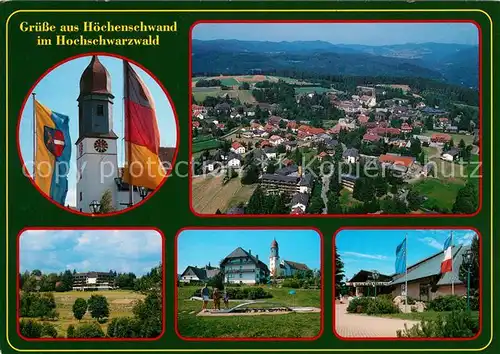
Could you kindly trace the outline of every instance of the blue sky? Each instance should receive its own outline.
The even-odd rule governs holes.
[[[221,260],[238,247],[242,247],[246,251],[251,250],[252,255],[258,255],[260,260],[269,266],[270,245],[275,237],[278,243],[280,258],[305,264],[311,269],[320,269],[320,237],[316,231],[310,230],[185,230],[178,237],[178,274],[182,273],[188,265],[201,267],[210,263],[214,266],[218,266]]]
[[[407,266],[412,265],[443,250],[443,246],[446,239],[450,236],[450,232],[453,231],[453,245],[466,244],[470,244],[472,239],[477,233],[471,230],[422,229],[400,230],[381,230],[343,230],[337,234],[335,242],[339,253],[344,264],[345,274],[348,280],[354,275],[361,270],[378,270],[381,274],[392,275],[395,270],[395,256],[396,248],[403,240],[408,233],[408,242],[407,249],[408,255]]]
[[[393,44],[416,43],[430,42],[466,44],[478,45],[478,29],[471,23],[344,23],[315,23],[293,24],[288,23],[266,24],[260,23],[250,24],[199,24],[193,30],[193,38],[202,40],[225,39],[268,41],[278,41],[321,40],[337,44],[385,45]]]
[[[90,62],[91,57],[87,56],[69,61],[63,64],[52,71],[40,81],[34,90],[37,100],[53,111],[69,116],[70,122],[70,134],[72,142],[72,151],[71,166],[68,178],[69,188],[67,199],[65,204],[76,205],[76,148],[74,144],[78,138],[78,107],[79,83],[81,75]],[[133,64],[132,66],[148,87],[155,103],[161,142],[161,146],[168,147],[176,146],[176,124],[172,108],[167,97],[161,88],[151,76]],[[111,76],[112,82],[112,92],[114,96],[113,115],[114,115],[113,128],[116,134],[120,137],[118,148],[119,165],[123,165],[124,146],[123,141],[123,64],[121,59],[103,56],[99,56],[99,60],[107,69]],[[33,145],[32,141],[33,123],[33,103],[31,97],[24,108],[21,120],[19,136],[22,156],[25,162],[33,160]],[[167,81],[163,85],[168,86]]]
[[[71,270],[75,269],[79,272],[94,271],[105,271],[114,270],[118,272],[133,272],[138,276],[144,274],[162,262],[162,239],[160,234],[153,230],[27,230],[20,237],[20,271],[39,269],[44,273],[55,272],[59,273],[67,269]]]

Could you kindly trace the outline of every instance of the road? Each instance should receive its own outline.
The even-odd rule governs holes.
[[[322,189],[321,196],[325,206],[323,209],[322,215],[323,214],[328,214],[327,205],[328,199],[327,194],[329,190],[330,177],[328,176],[322,176]]]
[[[397,330],[404,329],[406,323],[409,329],[414,325],[420,323],[417,321],[412,321],[406,320],[385,318],[372,316],[353,314],[349,314],[346,312],[347,306],[346,304],[336,304],[335,324],[337,334],[342,337],[357,338],[382,337],[384,338],[397,337],[396,332]]]

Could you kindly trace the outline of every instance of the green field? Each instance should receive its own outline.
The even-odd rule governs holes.
[[[58,332],[58,337],[66,337],[68,325],[72,324],[76,326],[80,324],[94,322],[89,313],[87,312],[81,321],[75,320],[72,310],[72,306],[77,298],[89,299],[91,295],[102,295],[106,297],[109,303],[110,315],[107,322],[100,325],[106,334],[108,323],[115,317],[133,316],[132,310],[136,302],[144,298],[144,295],[136,292],[123,290],[114,290],[112,291],[103,291],[81,292],[77,291],[63,292],[53,292],[56,304],[56,310],[59,314],[58,321],[45,321],[54,325]]]
[[[458,191],[466,184],[462,181],[452,182],[433,178],[428,178],[413,185],[414,190],[428,198],[423,204],[423,208],[429,208],[434,205],[451,210],[455,201]]]
[[[189,300],[197,287],[178,287],[178,331],[183,337],[208,338],[284,338],[296,338],[313,337],[319,334],[321,326],[321,318],[320,313],[311,313],[301,314],[295,313],[275,315],[249,316],[205,317],[196,316],[202,305],[201,301],[193,301]],[[290,289],[284,288],[265,288],[273,294],[273,298],[264,300],[269,303],[291,306],[306,306],[321,307],[320,290],[296,289],[296,295],[288,295]],[[230,302],[230,307],[235,304]]]
[[[207,140],[195,143],[192,144],[192,152],[195,153],[206,150],[216,149],[220,147],[221,143],[220,141],[215,139],[210,139],[212,140]]]
[[[357,200],[353,198],[352,193],[352,192],[344,188],[343,188],[340,193],[340,202],[342,206],[353,207],[362,204],[362,202]]]
[[[327,92],[334,92],[335,90],[319,86],[315,86],[313,87],[296,87],[295,89],[295,93],[298,94],[307,93],[311,93],[315,92],[319,94]]]
[[[251,90],[223,90],[218,87],[193,87],[192,92],[194,98],[197,102],[201,103],[208,97],[221,97],[227,95],[232,99],[238,98],[242,104],[248,103],[250,104],[256,102],[256,101],[252,94]]]

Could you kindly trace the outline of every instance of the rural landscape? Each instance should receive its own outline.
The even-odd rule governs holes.
[[[179,254],[178,265],[177,306],[177,333],[184,338],[220,338],[224,339],[237,338],[313,338],[319,335],[321,330],[321,294],[320,243],[319,236],[315,231],[283,230],[187,230],[180,234],[178,244]],[[205,247],[207,252],[189,251],[195,249],[199,245]],[[211,245],[207,245],[205,237],[211,237]],[[301,254],[300,247],[307,247],[307,251]]]
[[[474,230],[459,230],[432,229],[386,230],[378,230],[343,230],[337,234],[335,246],[335,332],[339,337],[382,338],[475,338],[480,333],[480,254],[479,237]]]
[[[163,272],[161,258],[157,258],[155,266],[142,274],[137,274],[132,271],[122,271],[118,270],[77,272],[76,269],[57,272],[43,269],[50,268],[49,264],[37,261],[38,269],[26,269],[19,274],[19,302],[18,306],[19,332],[24,338],[32,339],[41,338],[68,338],[72,339],[93,338],[155,338],[160,336],[163,330]],[[47,240],[48,235],[30,234],[22,234],[26,246],[40,242],[31,237],[40,237]],[[111,257],[118,265],[120,256],[115,254]],[[124,242],[131,241],[131,235],[126,235]],[[158,242],[159,250],[156,254],[161,256],[161,243]],[[162,239],[155,231],[152,236]],[[80,235],[80,241],[87,239]],[[31,252],[25,249],[26,256]],[[55,235],[54,239],[63,235]],[[144,264],[151,263],[147,260]],[[138,263],[136,258],[133,262]],[[112,234],[107,235],[112,238]],[[120,251],[119,247],[115,251]]]
[[[378,46],[354,45],[336,45],[318,38],[314,41],[252,41],[241,39],[197,40],[195,31],[192,47],[192,208],[198,214],[292,214],[474,214],[478,209],[481,174],[478,46],[474,44],[413,43]],[[226,28],[230,34],[232,24],[217,24],[207,29]],[[289,28],[298,32],[309,25],[298,24]]]

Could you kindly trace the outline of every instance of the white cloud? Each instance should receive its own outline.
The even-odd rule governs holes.
[[[344,255],[362,258],[374,259],[379,260],[384,260],[388,259],[388,257],[383,255],[371,254],[367,254],[355,252],[343,252],[342,254]]]
[[[439,250],[443,250],[444,245],[432,237],[423,237],[425,238],[420,238],[418,239],[419,241],[424,243],[431,247]]]
[[[457,239],[458,244],[469,245],[472,243],[473,238],[477,235],[476,232],[472,231],[470,231],[460,236]]]

